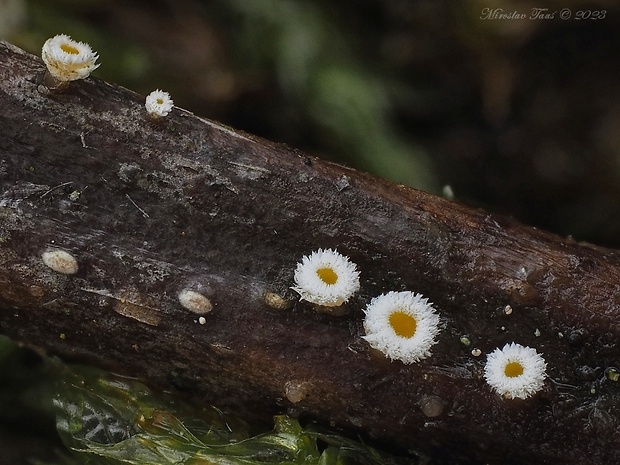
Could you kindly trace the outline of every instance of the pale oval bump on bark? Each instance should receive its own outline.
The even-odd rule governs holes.
[[[279,310],[285,310],[290,306],[290,302],[281,295],[277,293],[273,292],[266,292],[263,296],[263,300],[265,304],[274,309]]]
[[[427,417],[432,418],[440,416],[444,411],[446,406],[446,402],[438,396],[434,395],[425,395],[420,398],[418,404],[423,414]]]
[[[196,291],[188,289],[183,289],[177,296],[180,304],[186,309],[198,315],[204,315],[212,311],[213,305],[209,299],[202,294]]]
[[[49,249],[42,253],[41,257],[44,264],[52,270],[60,274],[71,275],[77,273],[79,267],[77,260],[72,254],[62,249]]]

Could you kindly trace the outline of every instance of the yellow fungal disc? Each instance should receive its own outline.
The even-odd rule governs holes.
[[[404,312],[400,311],[396,311],[389,315],[389,322],[392,328],[397,335],[404,338],[411,338],[415,334],[417,325],[416,319],[412,316]]]
[[[338,280],[338,276],[334,270],[330,268],[320,268],[318,269],[317,270],[317,274],[322,281],[327,285],[331,285],[335,284]]]
[[[65,52],[69,54],[78,55],[80,52],[77,48],[65,43],[64,43],[60,45],[60,48]]]
[[[523,367],[520,363],[516,362],[508,362],[504,368],[504,372],[507,377],[512,378],[520,376],[523,374]]]

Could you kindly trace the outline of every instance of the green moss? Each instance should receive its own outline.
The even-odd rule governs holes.
[[[362,464],[373,465],[401,463],[396,459],[359,443],[312,427],[303,428],[298,421],[283,415],[275,417],[274,431],[254,435],[250,427],[242,420],[211,407],[201,408],[190,407],[174,399],[158,395],[136,381],[116,378],[99,372],[82,370],[64,378],[54,399],[59,432],[63,441],[84,463],[102,465],[132,464],[136,465],[209,464],[243,465],[262,464]]]
[[[18,425],[21,418],[30,430],[34,420],[51,428],[54,423],[66,450],[54,463],[28,460],[37,465],[253,465],[267,464],[278,465],[299,464],[310,465],[379,465],[416,464],[415,460],[396,458],[360,443],[310,425],[304,427],[296,420],[284,415],[275,417],[273,430],[258,429],[237,416],[226,414],[214,407],[191,405],[177,398],[152,391],[140,382],[115,376],[90,367],[64,365],[56,359],[43,359],[0,336],[0,377],[6,381],[0,388],[0,419]]]

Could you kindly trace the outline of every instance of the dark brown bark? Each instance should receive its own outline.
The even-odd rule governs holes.
[[[62,94],[43,87],[44,65],[39,59],[5,44],[0,49],[0,330],[13,338],[73,360],[80,360],[145,379],[152,385],[268,420],[273,413],[288,411],[361,434],[385,448],[425,451],[445,463],[525,463],[606,464],[620,462],[618,422],[620,387],[608,370],[619,364],[620,260],[618,253],[555,236],[403,186],[396,185],[223,127],[177,108],[158,124],[146,119],[142,96],[93,78],[77,82]],[[389,290],[411,290],[422,293],[436,305],[444,326],[430,358],[413,365],[391,362],[372,352],[363,340],[363,310],[371,298]],[[344,317],[320,313],[290,290],[296,263],[313,250],[330,247],[348,255],[361,271],[361,289],[347,305]],[[506,400],[493,393],[482,378],[485,354],[512,341],[535,348],[547,359],[549,377],[542,392],[527,400]],[[209,298],[214,306],[204,325],[178,302],[179,291],[193,288]],[[68,251],[78,259],[78,273],[60,275],[44,265],[41,254],[52,247]]]

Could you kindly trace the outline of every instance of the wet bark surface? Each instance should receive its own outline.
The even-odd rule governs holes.
[[[2,43],[0,55],[0,331],[21,342],[74,361],[82,361],[146,380],[150,385],[266,421],[275,413],[288,412],[357,434],[377,445],[403,453],[420,451],[431,455],[437,463],[527,463],[606,464],[620,461],[618,422],[620,386],[614,371],[619,364],[620,308],[620,258],[617,252],[565,239],[403,186],[390,183],[230,129],[177,108],[165,119],[156,123],[145,117],[144,97],[94,78],[74,83],[62,94],[44,87],[45,66],[39,59]],[[411,290],[430,298],[439,313],[443,327],[430,357],[413,365],[391,362],[373,351],[362,338],[364,309],[372,297],[390,291]],[[291,290],[296,262],[318,248],[333,248],[350,257],[361,271],[361,290],[346,305],[342,317],[320,312]],[[548,377],[543,390],[527,400],[507,400],[494,393],[483,379],[485,355],[511,341],[530,346],[546,357]],[[69,251],[79,266],[75,274],[58,274],[43,263],[42,253],[57,250]],[[181,306],[178,294],[188,288],[208,298],[214,309],[202,316]]]

